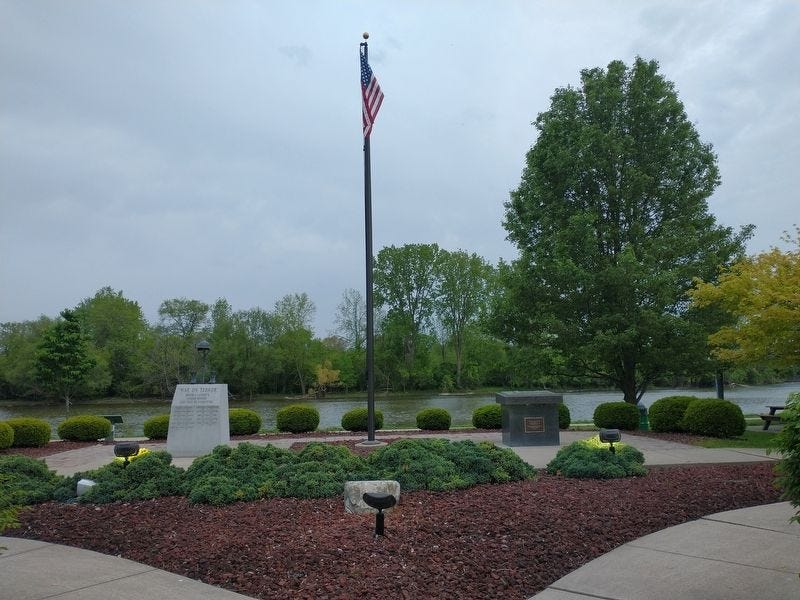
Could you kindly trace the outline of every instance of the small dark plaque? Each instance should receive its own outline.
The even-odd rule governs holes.
[[[544,421],[544,417],[524,417],[524,433],[540,433],[545,431]]]

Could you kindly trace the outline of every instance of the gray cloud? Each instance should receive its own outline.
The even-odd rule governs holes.
[[[578,83],[580,69],[640,55],[660,61],[663,74],[675,83],[689,116],[718,153],[724,183],[709,203],[721,223],[733,226],[754,222],[758,228],[750,250],[764,250],[797,220],[793,176],[800,149],[799,5],[791,2],[678,3],[572,2],[557,3],[408,3],[398,6],[356,2],[277,3],[109,2],[54,3],[33,1],[0,4],[0,321],[32,319],[43,313],[51,316],[108,284],[140,302],[151,320],[163,299],[185,295],[210,302],[224,295],[235,308],[270,307],[285,293],[306,291],[318,306],[317,333],[325,336],[344,288],[363,288],[363,194],[357,52],[362,30],[370,31],[370,58],[386,96],[372,139],[374,250],[388,244],[435,241],[444,247],[468,249],[494,261],[515,256],[502,228],[503,203],[519,181],[526,152],[536,138],[531,122],[547,106],[554,88]]]

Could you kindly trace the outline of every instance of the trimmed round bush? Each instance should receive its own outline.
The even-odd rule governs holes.
[[[0,422],[0,450],[8,448],[12,446],[14,438],[14,431],[11,426],[4,422]]]
[[[15,418],[9,419],[5,422],[14,430],[14,435],[12,447],[39,447],[44,446],[49,443],[51,436],[51,425],[46,421],[41,419],[24,417]]]
[[[421,410],[416,416],[416,423],[418,428],[424,430],[449,430],[451,423],[451,416],[448,411],[442,408],[430,408]]]
[[[668,396],[655,401],[650,407],[648,411],[648,417],[650,428],[656,432],[684,432],[682,423],[687,407],[694,401],[700,399],[694,396]]]
[[[341,419],[341,427],[347,431],[368,431],[368,408],[355,408],[345,413]],[[375,410],[374,415],[374,425],[376,430],[382,429],[384,424],[383,413],[379,410]]]
[[[167,439],[168,435],[170,415],[168,414],[159,414],[146,419],[143,424],[144,436],[151,440],[160,439]]]
[[[250,435],[258,433],[261,428],[262,420],[259,414],[251,409],[239,408],[233,408],[229,410],[229,425],[230,435]]]
[[[306,405],[297,404],[285,407],[276,413],[276,422],[278,430],[282,432],[300,433],[309,432],[316,430],[319,424],[320,417],[319,412],[316,408]]]
[[[58,425],[57,431],[58,435],[62,440],[73,441],[94,441],[104,438],[110,437],[112,429],[112,425],[110,421],[102,416],[92,415],[79,415],[68,418]]]
[[[637,406],[633,404],[624,402],[611,402],[609,403],[603,403],[597,406],[594,412],[593,419],[595,426],[602,428],[607,428],[627,430],[637,430],[639,422],[639,412]]]
[[[682,425],[687,432],[699,435],[722,438],[729,438],[741,436],[746,428],[746,423],[740,407],[729,401],[713,399],[698,399],[689,404],[685,412]]]
[[[555,457],[547,466],[548,473],[574,478],[587,478],[606,479],[645,475],[644,456],[639,450],[622,443],[614,444],[615,452],[611,453],[609,445],[600,441],[598,435],[588,439],[575,442],[559,450]]]
[[[472,417],[472,423],[474,427],[481,429],[500,429],[502,426],[502,405],[495,403],[477,407],[473,412]]]
[[[559,429],[564,430],[569,429],[571,422],[571,415],[569,409],[563,402],[558,405],[558,413]]]

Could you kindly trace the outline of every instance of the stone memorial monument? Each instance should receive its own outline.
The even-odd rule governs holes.
[[[558,406],[563,400],[563,396],[547,391],[516,391],[496,393],[496,402],[502,406],[502,443],[507,446],[556,446],[560,445],[558,414]]]
[[[176,387],[171,406],[167,443],[167,450],[175,457],[197,457],[208,453],[217,445],[226,444],[230,441],[228,401],[228,384],[204,384],[181,384]]]

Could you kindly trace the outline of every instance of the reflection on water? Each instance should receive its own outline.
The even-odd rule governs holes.
[[[414,427],[416,413],[425,408],[432,407],[444,408],[452,414],[452,426],[470,426],[473,409],[494,402],[494,394],[456,395],[433,395],[428,393],[416,395],[376,395],[376,409],[383,411],[385,428]],[[170,402],[146,399],[127,401],[95,401],[73,405],[70,414],[122,415],[124,423],[116,426],[117,436],[142,436],[144,421],[151,416],[169,412]],[[726,399],[737,403],[746,415],[765,412],[766,405],[783,404],[790,392],[800,391],[800,382],[763,386],[738,386],[725,392]],[[0,401],[0,420],[21,416],[42,418],[50,422],[54,432],[65,416],[63,405]],[[591,421],[594,409],[599,403],[623,400],[620,392],[590,392],[564,392],[564,401],[570,410],[573,421]],[[342,414],[353,408],[366,406],[366,398],[360,399],[308,401],[320,411],[320,429],[339,428]],[[231,401],[231,407],[249,408],[261,414],[264,429],[274,429],[277,410],[298,400],[269,398],[251,401]],[[715,398],[715,389],[662,389],[645,393],[644,402],[648,406],[657,399],[671,395],[692,395]]]

